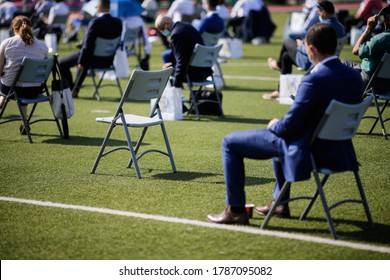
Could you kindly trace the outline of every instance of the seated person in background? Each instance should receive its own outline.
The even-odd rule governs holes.
[[[300,39],[302,40],[305,36],[308,29],[314,24],[319,22],[319,17],[317,11],[317,4],[321,2],[323,0],[307,0],[303,9],[302,13],[304,13],[306,17],[304,22],[301,27],[300,30],[294,31],[290,30],[291,18],[290,18],[285,27],[283,38],[284,39]]]
[[[157,1],[155,0],[146,0],[142,1],[142,6],[145,10],[142,13],[141,15],[145,22],[149,23],[153,23],[159,9],[159,5]]]
[[[170,38],[170,42],[172,50],[169,61],[165,61],[163,68],[173,66],[174,70],[171,78],[172,86],[182,88],[182,84],[187,82],[186,77],[187,72],[193,81],[202,81],[212,74],[211,68],[188,67],[189,62],[194,48],[197,43],[203,45],[203,41],[199,32],[189,23],[179,22],[174,23],[171,17],[160,15],[156,19],[155,26],[161,34]]]
[[[208,11],[206,16],[199,20],[193,20],[192,24],[198,31],[201,35],[204,32],[209,32],[207,33],[215,34],[223,32],[225,29],[225,24],[223,20],[218,14],[216,11],[216,8],[218,4],[219,0],[206,0],[206,10]]]
[[[244,19],[249,16],[249,12],[252,10],[256,11],[260,11],[264,4],[262,0],[238,0],[233,7],[231,11],[231,17],[227,25],[227,28],[229,33],[231,37],[240,38],[242,37],[242,33],[241,26]],[[233,29],[230,33],[229,29]]]
[[[296,40],[290,39],[286,39],[283,44],[278,61],[272,58],[268,58],[268,66],[273,70],[280,71],[281,74],[291,74],[293,65],[297,66],[306,71],[310,68],[312,64],[309,58],[303,41],[298,39]],[[321,23],[326,24],[332,26],[336,33],[337,39],[343,38],[345,34],[343,25],[338,21],[334,14],[335,10],[333,4],[329,1],[321,1],[317,6],[317,10],[319,17]],[[263,98],[267,100],[274,100],[278,98],[280,94],[278,90],[277,90],[269,94],[264,94]]]
[[[69,15],[70,11],[69,6],[61,0],[54,0],[55,3],[52,6],[49,11],[49,12],[48,16],[41,17],[42,22],[40,25],[40,30],[37,37],[41,39],[43,39],[46,33],[55,33],[57,37],[57,44],[66,26],[66,24],[62,25],[53,25],[56,16]]]
[[[14,18],[14,14],[17,12],[17,8],[13,2],[5,0],[1,0],[0,3],[0,27],[10,27],[12,19]]]
[[[227,23],[230,18],[230,13],[227,7],[224,2],[224,0],[218,0],[218,6],[217,4],[216,10],[219,16],[224,20],[225,24]]]
[[[361,64],[355,63],[349,61],[345,61],[345,65],[346,64],[357,69],[361,71],[361,76],[364,83],[366,85],[374,72],[384,53],[390,53],[390,5],[383,9],[381,15],[377,15],[370,17],[367,21],[367,26],[366,30],[360,37],[357,42],[352,51],[353,54],[358,56],[362,60]],[[371,37],[371,33],[375,28],[377,24],[379,17],[383,15],[384,19],[384,23],[385,29],[383,32]],[[380,83],[379,79],[376,83]],[[377,84],[380,88],[382,86]]]
[[[139,61],[140,67],[143,70],[149,70],[149,60],[152,48],[152,47],[149,41],[149,36],[143,19],[140,15],[138,16],[132,16],[124,18],[121,20],[123,21],[125,30],[122,31],[125,32],[126,28],[131,29],[137,28],[140,27],[142,28],[142,32],[144,44],[144,50],[145,56]]]
[[[361,28],[367,21],[369,17],[379,12],[382,8],[382,1],[380,0],[362,0],[362,1],[358,10],[354,16],[347,16],[344,20],[345,31],[347,34],[351,31],[351,27],[354,26]]]
[[[76,17],[71,17],[71,20],[68,20],[66,38],[64,38],[64,43],[73,42],[71,41],[77,42],[77,35],[82,26],[88,26],[88,25],[92,18],[96,16],[96,9],[89,9],[91,5],[89,0],[87,1],[83,1],[83,5],[80,11],[77,15]]]
[[[110,14],[110,0],[97,0],[97,12],[98,16],[92,20],[89,25],[82,44],[81,50],[70,54],[61,58],[59,61],[59,65],[64,79],[66,79],[72,91],[72,97],[77,98],[79,92],[88,70],[92,62],[98,67],[100,66],[105,67],[113,61],[113,58],[99,58],[93,56],[96,38],[113,39],[121,36],[122,32],[122,21],[118,18],[112,17]],[[77,65],[77,76],[81,75],[78,84],[74,84],[71,72],[71,68]]]
[[[33,29],[39,29],[42,27],[40,26],[44,24],[43,18],[48,16],[51,6],[52,8],[52,4],[51,0],[37,0],[34,5],[33,7],[33,11],[31,16],[30,19],[33,25]]]
[[[48,57],[48,48],[45,43],[35,38],[32,33],[32,23],[26,16],[17,16],[12,21],[11,26],[12,30],[15,35],[3,41],[0,46],[0,68],[1,78],[0,89],[2,96],[0,96],[0,109],[3,105],[4,101],[4,95],[8,94],[11,88],[12,84],[21,65],[22,58],[26,56],[32,58],[44,59]],[[40,84],[17,84],[15,89],[19,97],[26,98],[36,98],[42,91],[42,85]],[[24,117],[28,118],[27,109],[27,105],[22,105],[22,112]],[[20,127],[20,133],[25,136],[26,132],[22,121]]]
[[[350,104],[357,103],[362,100],[363,85],[358,72],[350,67],[343,65],[335,54],[337,43],[335,31],[331,26],[324,24],[316,24],[308,30],[305,40],[308,55],[315,66],[308,74],[304,76],[298,89],[294,103],[282,119],[272,119],[268,124],[267,128],[233,132],[224,137],[221,148],[226,188],[226,199],[227,209],[221,214],[210,214],[206,217],[211,223],[226,224],[237,224],[248,225],[249,221],[245,206],[246,201],[245,192],[245,174],[244,159],[248,158],[260,160],[279,158],[279,160],[273,160],[274,173],[276,177],[273,199],[269,205],[256,207],[255,212],[260,215],[267,215],[274,201],[278,196],[285,181],[295,182],[309,179],[311,170],[310,155],[309,150],[313,155],[318,167],[341,171],[358,170],[358,164],[351,140],[339,141],[328,141],[316,139],[310,149],[309,147],[312,134],[322,118],[327,107],[333,99]],[[284,218],[290,217],[289,204],[282,204],[276,208],[275,215]],[[287,200],[290,196],[289,189],[281,200]]]
[[[191,22],[195,13],[194,5],[193,4],[192,0],[174,0],[171,4],[167,12],[167,16],[171,18],[172,18],[173,22],[182,21],[187,22]]]

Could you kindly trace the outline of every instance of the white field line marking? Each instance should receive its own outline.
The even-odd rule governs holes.
[[[57,203],[45,201],[41,201],[0,196],[0,200],[3,201],[13,202],[41,206],[84,211],[99,213],[122,216],[145,219],[166,222],[197,226],[218,229],[223,229],[227,230],[260,235],[283,238],[291,239],[328,245],[345,247],[353,249],[364,250],[385,253],[390,253],[390,248],[366,244],[356,243],[331,239],[295,234],[285,232],[265,230],[241,226],[227,225],[222,225],[194,220],[156,215],[146,214],[127,211],[118,210],[77,205]]]
[[[255,76],[248,76],[230,75],[224,75],[222,76],[226,79],[233,80],[248,80],[265,81],[278,81],[281,79],[278,77],[273,77]]]

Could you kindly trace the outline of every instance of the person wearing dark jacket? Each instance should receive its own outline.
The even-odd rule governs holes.
[[[101,58],[93,56],[96,38],[113,39],[121,36],[122,30],[122,21],[118,18],[112,17],[109,12],[110,10],[110,4],[109,0],[98,0],[97,9],[98,17],[95,18],[89,23],[87,31],[82,44],[81,50],[66,56],[59,60],[59,64],[63,76],[68,82],[71,89],[73,89],[72,94],[73,97],[78,97],[78,93],[84,80],[88,70],[92,62],[94,63],[94,67],[108,67],[112,62],[115,57],[105,57]],[[72,75],[70,69],[76,65],[78,69],[77,75],[82,75],[79,80],[78,84],[74,86]]]
[[[183,83],[187,82],[186,77],[187,71],[191,81],[202,81],[212,74],[211,68],[188,67],[190,59],[196,44],[204,45],[204,43],[199,32],[191,25],[189,23],[179,22],[174,23],[171,17],[160,15],[156,19],[155,26],[159,31],[163,35],[170,38],[171,51],[170,54],[169,61],[165,61],[163,68],[166,68],[170,66],[174,66],[174,71],[172,75],[172,85],[175,87],[182,87]]]

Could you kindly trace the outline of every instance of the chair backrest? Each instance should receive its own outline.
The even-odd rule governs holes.
[[[202,33],[202,37],[205,46],[213,46],[217,45],[219,39],[222,38],[222,37],[225,32],[226,31],[223,31],[219,33],[214,33],[204,32]]]
[[[111,57],[115,56],[116,51],[120,43],[120,37],[119,37],[112,39],[106,39],[98,37],[97,37],[95,42],[95,46],[93,55],[95,56],[102,57]]]
[[[360,103],[354,104],[348,104],[333,100],[329,104],[320,123],[317,128],[313,136],[312,141],[316,138],[335,141],[352,139],[356,133],[361,120],[367,109],[370,105],[374,96],[370,95],[364,99]]]
[[[377,68],[378,69],[378,73],[377,71],[376,75],[379,78],[385,79],[389,79],[390,81],[390,54],[388,53],[384,53],[380,63]]]
[[[54,56],[46,59],[38,59],[34,58],[24,57],[22,61],[22,65],[21,66],[20,71],[15,80],[15,82],[36,83],[41,83],[45,82],[48,78],[52,70],[54,63]]]
[[[51,25],[66,25],[68,20],[69,15],[67,14],[65,15],[57,15],[55,16]]]
[[[337,39],[336,55],[339,56],[343,48],[347,41],[347,36],[340,38]]]
[[[375,90],[375,92],[381,91],[382,92],[390,91],[390,54],[388,53],[384,53],[381,60],[377,66],[368,83],[365,90],[365,95],[373,90]]]
[[[157,98],[157,103],[163,92],[170,76],[173,71],[173,67],[168,68],[163,70],[152,71],[134,70],[129,80],[125,91],[123,95],[121,103],[122,103],[126,100],[149,100]]]
[[[215,64],[218,57],[219,52],[222,48],[222,44],[213,46],[205,46],[198,44],[196,44],[194,48],[193,53],[190,60],[189,66],[198,67],[211,67]]]
[[[135,42],[137,39],[142,38],[142,27],[139,27],[135,28],[126,28],[125,31],[123,40],[125,44],[127,44]]]

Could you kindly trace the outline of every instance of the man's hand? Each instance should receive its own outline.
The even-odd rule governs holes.
[[[80,64],[78,64],[77,67],[80,72],[83,72],[84,70],[84,66]]]
[[[369,17],[367,21],[367,29],[372,30],[370,31],[374,30],[374,29],[376,26],[378,22],[378,16],[376,15]]]
[[[267,128],[269,128],[279,121],[279,119],[278,118],[274,118],[270,120],[267,126]]]

